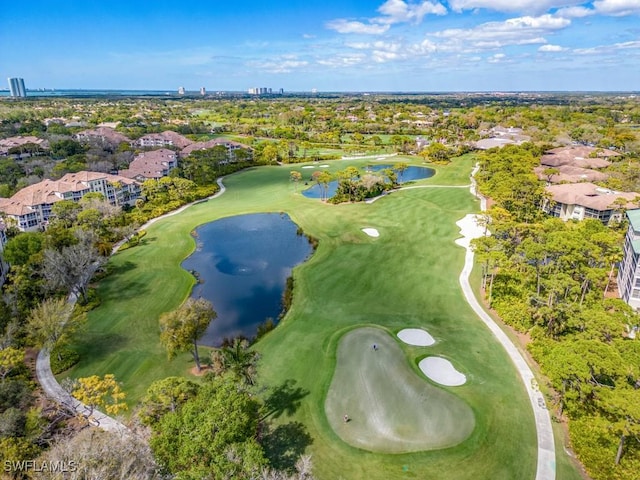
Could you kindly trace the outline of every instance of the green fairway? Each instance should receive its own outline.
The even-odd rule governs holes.
[[[352,330],[341,339],[338,347],[336,369],[326,400],[325,409],[330,426],[342,439],[351,445],[375,452],[388,453],[404,453],[448,447],[458,444],[469,436],[475,424],[473,413],[469,407],[455,395],[432,385],[412,371],[403,351],[392,337],[381,329],[364,327]],[[344,421],[344,414],[348,415],[349,421]]]
[[[198,225],[226,216],[258,212],[285,212],[308,234],[320,240],[312,258],[294,270],[294,300],[291,308],[279,326],[254,346],[262,354],[258,372],[261,396],[276,388],[282,395],[276,423],[301,422],[313,440],[310,449],[318,479],[401,479],[408,478],[496,480],[534,479],[537,448],[532,411],[522,385],[508,357],[464,301],[458,280],[464,259],[464,250],[453,243],[459,230],[455,222],[478,208],[478,201],[464,188],[422,188],[396,192],[370,204],[330,205],[301,196],[302,186],[289,182],[290,171],[301,169],[300,165],[254,168],[224,179],[227,190],[220,198],[199,204],[150,226],[141,246],[118,253],[108,262],[112,273],[97,287],[103,304],[90,313],[86,333],[78,345],[83,361],[69,374],[73,377],[112,373],[122,382],[132,407],[152,381],[174,374],[187,374],[192,363],[185,354],[169,362],[159,343],[158,316],[177,307],[188,295],[194,280],[179,264],[196,247],[190,232]],[[350,445],[335,432],[325,412],[325,403],[339,358],[340,339],[357,327],[379,326],[394,334],[406,327],[425,328],[438,342],[428,349],[429,354],[451,358],[464,369],[469,383],[460,387],[439,389],[467,408],[466,433],[454,432],[446,448],[398,454],[375,453]],[[435,176],[415,184],[467,186],[473,158],[465,157],[439,169]],[[426,353],[425,348],[406,345],[389,338],[397,350],[396,361],[403,362],[404,376],[412,375],[427,384],[416,364]],[[370,160],[330,161],[329,171],[370,164]],[[371,238],[360,230],[365,227],[377,228],[381,237]],[[420,166],[423,159],[395,157],[389,163],[407,160]],[[476,421],[469,435],[469,422]]]

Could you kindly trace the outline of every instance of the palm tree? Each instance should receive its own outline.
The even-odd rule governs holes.
[[[259,359],[259,353],[249,349],[249,342],[245,339],[235,338],[231,344],[225,345],[213,351],[211,357],[214,373],[221,375],[225,373],[230,372],[242,379],[247,385],[254,385],[256,370],[256,364]]]

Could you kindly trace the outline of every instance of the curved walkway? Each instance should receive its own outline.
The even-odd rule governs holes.
[[[459,279],[466,301],[502,345],[511,359],[521,378],[528,394],[533,411],[536,426],[538,450],[537,467],[535,480],[554,480],[556,475],[555,447],[553,431],[550,416],[546,406],[544,397],[537,388],[537,383],[531,369],[518,349],[505,333],[485,311],[477,300],[469,282],[469,277],[474,264],[474,253],[470,246],[471,239],[480,237],[484,235],[484,227],[477,224],[476,215],[468,215],[456,224],[461,227],[462,237],[455,242],[466,249],[465,262]],[[482,211],[486,209],[486,199],[477,193],[475,180],[473,176],[479,168],[477,164],[472,173],[471,193],[480,198]]]
[[[48,349],[44,348],[39,351],[36,361],[36,376],[46,396],[64,407],[70,411],[74,411],[79,415],[89,419],[92,424],[106,431],[119,432],[127,432],[130,430],[124,424],[96,409],[91,410],[91,408],[71,396],[70,393],[63,389],[56,379],[52,372],[50,364],[50,353]],[[144,229],[161,219],[180,213],[192,205],[203,202],[203,200],[199,200],[185,205],[173,211],[150,220],[139,228]],[[222,182],[225,176],[217,179],[220,190],[205,200],[217,198],[226,192],[226,189]],[[124,242],[122,241],[113,246],[112,254],[115,253]],[[69,295],[69,303],[75,303],[76,299],[75,295]]]

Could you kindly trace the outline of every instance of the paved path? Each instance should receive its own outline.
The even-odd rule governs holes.
[[[130,430],[124,424],[96,409],[92,411],[88,406],[77,400],[61,387],[52,372],[50,364],[50,353],[48,349],[42,348],[38,354],[36,361],[36,376],[46,396],[59,404],[76,413],[86,418],[90,418],[91,423],[100,428],[107,431],[120,432],[127,432]],[[191,205],[203,202],[203,200],[199,200],[183,206],[178,209],[158,217],[151,219],[139,228],[144,229],[161,219],[174,215],[183,211]],[[207,200],[216,198],[222,195],[226,189],[222,182],[225,177],[222,177],[216,180],[220,188],[218,192],[207,199]],[[112,254],[115,253],[124,242],[122,241],[113,246]],[[69,303],[75,303],[76,299],[75,295],[69,295]]]
[[[535,480],[554,480],[556,475],[555,446],[551,419],[547,409],[544,397],[539,390],[534,375],[522,354],[510,339],[485,311],[477,300],[469,283],[469,277],[474,264],[474,254],[470,247],[471,238],[477,238],[484,235],[485,228],[477,224],[475,215],[468,215],[456,224],[461,227],[462,238],[455,242],[466,249],[465,263],[459,279],[466,301],[502,345],[514,364],[526,388],[533,410],[536,427],[538,451],[537,467]],[[471,192],[481,200],[481,209],[486,210],[486,199],[477,193],[475,179],[472,178]],[[478,171],[477,164],[473,171],[472,176]]]

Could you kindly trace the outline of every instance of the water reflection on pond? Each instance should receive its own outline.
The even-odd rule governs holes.
[[[243,335],[249,338],[255,336],[258,326],[270,317],[276,320],[281,310],[281,301],[287,279],[293,267],[307,258],[313,250],[305,236],[298,234],[298,228],[286,214],[269,213],[244,215],[225,218],[198,227],[195,231],[197,250],[181,264],[184,269],[195,272],[200,281],[193,289],[192,297],[203,297],[212,302],[218,315],[201,340],[203,345],[219,346],[223,339]]]
[[[423,179],[432,177],[436,172],[432,169],[427,167],[415,166],[408,166],[401,174],[396,171],[398,183],[402,184],[410,181]],[[306,198],[322,198],[322,187],[317,184],[312,180],[306,180],[310,184],[314,184],[301,192]],[[379,172],[386,169],[393,168],[393,165],[384,164],[368,165],[364,169],[363,174],[370,172]],[[335,194],[339,183],[336,179],[328,183],[328,185],[326,198],[332,198]]]

